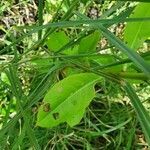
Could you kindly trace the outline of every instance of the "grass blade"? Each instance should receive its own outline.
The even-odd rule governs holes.
[[[25,102],[26,100],[24,96],[23,97],[23,92],[21,87],[20,84],[19,79],[17,73],[15,69],[17,69],[12,65],[10,65],[9,70],[10,71],[6,70],[6,73],[8,77],[11,84],[11,90],[14,95],[16,98],[19,109],[23,117],[25,123],[26,129],[26,131],[31,142],[31,143],[34,147],[35,148],[38,150],[40,149],[40,147],[34,134],[34,132],[30,124],[29,115],[30,114],[25,111],[24,110],[22,106],[24,104],[20,101],[23,100]]]
[[[121,51],[128,56],[129,59],[132,60],[135,65],[140,69],[150,78],[150,64],[147,63],[139,54],[128,47],[117,37],[101,24],[97,25],[99,24],[93,24],[93,27],[100,29],[103,33],[104,36],[115,46]],[[80,17],[83,19],[87,19],[88,17],[81,14]]]
[[[144,133],[147,140],[147,142],[149,145],[150,147],[150,117],[148,113],[142,104],[140,100],[135,91],[129,83],[126,83],[124,87],[124,88],[127,93],[134,108],[136,112],[141,125]]]
[[[44,29],[51,28],[60,28],[75,27],[79,27],[86,28],[87,26],[87,25],[92,27],[93,26],[97,25],[98,26],[99,24],[103,24],[107,25],[116,23],[127,22],[131,22],[148,21],[149,23],[150,19],[150,18],[122,18],[124,19],[120,18],[116,18],[118,19],[100,19],[96,20],[88,19],[84,20],[70,21],[62,21],[53,23],[49,23],[44,25],[38,26],[29,26],[17,27],[16,26],[17,30],[29,29],[29,31],[25,34],[20,37],[11,44],[7,46],[3,49],[0,51],[0,55],[1,54],[6,51],[10,49],[12,46],[16,44],[22,40],[26,37],[32,35],[32,34]],[[39,46],[39,43],[38,44]]]
[[[38,17],[39,25],[40,27],[43,23],[43,15],[44,1],[42,0],[38,0]],[[42,30],[39,30],[38,35],[38,40],[40,40],[42,36]]]
[[[103,31],[104,36],[107,37],[108,41],[109,39],[110,41],[111,42],[121,51],[128,56],[128,58],[132,60],[136,66],[140,69],[146,74],[147,74],[148,77],[150,77],[150,64],[147,63],[139,54],[128,47],[117,37],[107,29],[103,26],[99,26],[100,30]]]

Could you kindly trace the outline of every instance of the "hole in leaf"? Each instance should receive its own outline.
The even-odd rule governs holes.
[[[59,117],[59,113],[54,113],[52,114],[54,119],[57,120]]]
[[[47,103],[43,105],[43,111],[45,112],[49,112],[50,110],[50,105],[51,104]]]

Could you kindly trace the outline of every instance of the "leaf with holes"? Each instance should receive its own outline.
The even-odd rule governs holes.
[[[44,99],[42,104],[39,109],[37,117],[37,125],[43,127],[51,128],[60,124],[61,123],[67,122],[70,126],[73,126],[79,123],[82,118],[84,114],[85,109],[89,104],[91,101],[95,96],[95,92],[94,85],[102,78],[97,75],[92,73],[79,73],[81,74],[77,74],[69,76],[61,81],[57,83],[49,90]]]
[[[128,22],[125,29],[124,39],[130,47],[136,50],[149,36],[150,38],[150,22]],[[133,14],[129,17],[132,18],[141,18],[139,17],[143,18],[150,17],[150,3],[139,3],[135,9],[134,8]]]

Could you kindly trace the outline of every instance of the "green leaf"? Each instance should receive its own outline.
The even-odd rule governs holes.
[[[79,53],[85,53],[92,52],[96,50],[96,47],[99,41],[100,37],[100,32],[99,31],[95,31],[95,32],[89,35],[82,39],[79,46],[79,51],[78,49]]]
[[[130,47],[136,50],[149,36],[150,38],[150,22],[128,22],[126,26],[124,35],[124,39]],[[142,18],[150,17],[150,3],[139,3],[134,10],[132,15],[130,15],[130,18],[137,18],[144,17]]]
[[[44,104],[40,106],[37,118],[37,125],[43,127],[51,128],[60,124],[61,123],[66,122],[71,126],[73,126],[79,123],[82,118],[84,114],[85,108],[89,105],[90,101],[94,98],[95,94],[95,91],[94,86],[97,81],[101,79],[99,76],[92,73],[81,73],[79,74],[73,75],[68,77],[57,83],[50,89],[43,100]]]
[[[46,43],[50,51],[52,51],[56,52],[61,48],[66,45],[69,41],[69,37],[62,31],[58,31],[60,32],[55,32],[51,34],[48,38],[48,39]]]
[[[96,63],[100,65],[98,66],[100,66],[106,65],[112,63],[116,61],[114,57],[115,56],[113,56],[109,54],[100,54],[102,55],[98,55],[95,57],[91,58],[91,60],[92,60]]]
[[[36,70],[37,68],[37,71],[41,73],[45,73],[48,72],[49,68],[53,65],[55,64],[51,61],[53,60],[49,58],[42,58],[42,60],[39,56],[39,58],[31,60],[31,63]]]

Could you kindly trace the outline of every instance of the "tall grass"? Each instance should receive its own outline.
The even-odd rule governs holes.
[[[97,6],[112,8],[103,11],[102,17],[93,20],[87,17],[85,13],[80,13],[81,1],[77,0],[72,1],[70,0],[60,1],[55,9],[54,16],[47,24],[43,24],[45,14],[49,13],[46,8],[48,3],[43,0],[38,0],[38,22],[31,25],[26,25],[20,26],[16,24],[4,35],[9,37],[10,42],[4,46],[0,51],[1,57],[0,68],[1,72],[0,85],[1,92],[0,101],[0,149],[70,149],[94,149],[98,148],[105,149],[116,148],[134,149],[148,146],[150,139],[150,120],[149,113],[143,105],[134,87],[144,83],[144,88],[148,88],[150,75],[150,65],[147,59],[149,59],[149,52],[140,54],[131,49],[125,42],[109,30],[119,23],[138,22],[149,22],[150,18],[128,18],[134,8],[126,9],[130,2],[123,2],[119,1],[113,2],[105,2]],[[66,67],[72,68],[77,72],[92,72],[104,78],[103,82],[95,86],[97,90],[96,96],[91,103],[79,125],[72,128],[65,124],[60,125],[51,129],[45,129],[36,126],[37,114],[38,108],[45,95],[49,89],[51,87],[60,80],[67,76]],[[100,50],[110,52],[105,54],[108,54],[116,60],[110,63],[99,65],[94,62],[87,63],[86,58],[93,60],[97,58],[103,58],[107,55],[98,52],[79,54],[78,53],[66,55],[65,50],[76,46],[88,35],[92,34],[96,29],[108,40],[109,44]],[[49,50],[46,45],[48,37],[55,32],[60,30],[64,31],[70,37],[70,41],[62,47],[56,52]],[[137,72],[117,73],[110,67],[114,67],[131,64],[132,68]],[[138,137],[144,134],[143,141],[148,141],[138,146]],[[24,42],[22,46],[24,52],[20,54],[17,47],[20,46],[20,42]],[[89,1],[84,6],[87,10],[93,3]],[[136,80],[137,84],[132,85],[132,80]],[[22,36],[15,37],[14,32]],[[6,5],[5,1],[2,1],[2,6]],[[115,11],[123,9],[123,13]],[[138,2],[149,2],[143,0]],[[5,37],[5,43],[8,42]],[[9,7],[13,7],[12,3]],[[121,101],[118,99],[126,99]],[[116,98],[119,101],[115,102]],[[4,9],[2,11],[4,16]],[[139,134],[137,130],[141,131]],[[127,57],[121,57],[125,55]],[[83,58],[83,61],[79,60]],[[128,103],[129,98],[130,102]]]

